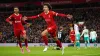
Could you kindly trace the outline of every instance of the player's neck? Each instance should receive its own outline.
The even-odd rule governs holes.
[[[71,31],[73,31],[72,29]]]
[[[17,16],[20,14],[18,13],[13,13]]]
[[[47,13],[48,15],[49,11],[44,11],[46,15]]]
[[[64,30],[59,30],[62,31]]]

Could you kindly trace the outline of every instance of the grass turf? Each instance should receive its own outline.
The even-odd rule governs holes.
[[[0,47],[0,56],[100,56],[100,48],[95,48],[91,47],[86,49],[85,48],[81,48],[77,50],[77,48],[69,47],[67,47],[66,46],[65,51],[64,55],[61,54],[61,50],[53,50],[52,51],[53,47],[50,47],[47,52],[44,52],[42,51],[44,47],[29,47],[31,51],[30,53],[27,52],[24,46],[24,49],[25,53],[23,54],[21,54],[19,47]]]

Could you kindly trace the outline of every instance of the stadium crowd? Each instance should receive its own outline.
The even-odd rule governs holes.
[[[70,25],[71,24],[75,21],[79,22],[80,21],[84,21],[85,23],[85,24],[89,30],[91,29],[95,29],[97,31],[98,37],[99,42],[98,40],[99,43],[100,41],[100,21],[99,17],[100,19],[100,8],[76,8],[72,9],[74,8],[68,8],[70,9],[65,9],[53,10],[59,13],[64,13],[64,14],[68,13],[73,15],[73,19],[70,20],[65,17],[58,17],[60,16],[55,17],[56,24],[58,25],[58,29],[61,25],[62,27],[63,25],[66,37],[63,41],[63,42],[67,42],[69,41],[68,37],[69,33],[69,29]],[[32,20],[26,21],[33,24],[28,28],[26,28],[27,33],[28,37],[30,43],[40,43],[42,42],[41,33],[46,27],[46,24],[44,20],[43,21],[43,17],[42,19],[41,17],[37,19],[30,21]],[[12,26],[6,22],[5,23],[5,19],[12,13],[10,11],[10,13],[8,12],[4,13],[6,12],[2,13],[4,12],[0,13],[0,43],[7,43],[5,42],[10,43],[15,43],[16,41],[14,35]],[[34,11],[36,12],[32,11],[32,12],[25,11],[20,13],[24,14],[22,15],[28,16],[35,15],[41,11]],[[49,43],[54,42],[51,37],[50,35],[49,38],[49,42],[51,42]],[[80,32],[82,31],[83,27],[84,26],[80,26]]]

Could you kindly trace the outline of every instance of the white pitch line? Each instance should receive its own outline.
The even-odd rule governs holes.
[[[96,54],[88,54],[82,55],[84,54],[80,55],[71,55],[74,56],[87,56],[96,55],[100,55],[100,53]]]

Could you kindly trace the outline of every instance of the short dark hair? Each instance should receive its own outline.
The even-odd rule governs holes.
[[[46,6],[50,9],[48,10],[52,10],[52,6],[48,3],[44,3],[43,6]]]

